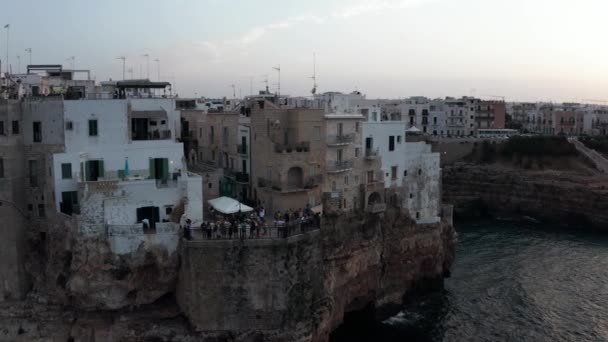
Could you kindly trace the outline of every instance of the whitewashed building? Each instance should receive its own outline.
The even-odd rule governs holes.
[[[180,114],[175,108],[175,99],[156,97],[93,100],[64,101],[64,152],[52,154],[52,170],[56,210],[65,214],[77,214],[80,231],[95,232],[101,229],[119,235],[128,231],[142,231],[142,221],[148,219],[151,229],[176,231],[174,221],[189,218],[196,224],[201,222],[203,205],[201,178],[188,173],[183,155],[183,144],[176,140],[180,131]],[[122,245],[116,252],[128,252],[131,247]]]

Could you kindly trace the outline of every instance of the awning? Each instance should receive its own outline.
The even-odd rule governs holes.
[[[240,212],[249,212],[254,209],[232,198],[228,197],[224,197],[220,197],[215,199],[209,200],[208,203],[216,210],[224,214],[232,214]]]
[[[406,130],[406,132],[414,133],[418,133],[421,132],[420,129],[419,129],[414,126],[412,126],[412,127]]]
[[[323,205],[321,204],[311,208],[311,211],[314,213],[322,213],[323,211]]]

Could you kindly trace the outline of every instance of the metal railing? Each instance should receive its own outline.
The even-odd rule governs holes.
[[[135,141],[157,140],[170,140],[171,138],[171,131],[169,130],[157,130],[152,132],[148,132],[146,136],[142,136],[137,134],[133,134],[132,136],[132,140]]]
[[[338,172],[345,171],[349,169],[352,169],[354,164],[352,160],[339,160],[337,161],[331,161],[327,163],[326,168],[327,172]]]
[[[287,144],[275,144],[275,152],[278,153],[294,153],[309,152],[310,150],[310,142],[299,142],[301,143]]]
[[[369,148],[365,150],[365,157],[367,158],[374,159],[379,157],[380,156],[379,152],[379,148],[374,148],[376,149],[370,148]]]
[[[369,204],[366,208],[366,212],[375,214],[377,213],[381,213],[386,211],[386,204],[384,203],[377,203],[373,204]]]
[[[241,155],[247,155],[248,153],[248,145],[239,144],[238,146],[237,144],[237,153]]]
[[[241,172],[237,172],[235,175],[236,182],[241,183],[249,183],[249,174]]]
[[[228,226],[220,224],[213,227],[208,226],[203,229],[193,229],[192,240],[246,240],[269,239],[285,239],[289,237],[315,231],[320,229],[320,219],[314,217],[307,220],[298,220],[287,223],[279,221],[275,223],[259,226],[255,228],[249,224],[240,225],[238,224]]]
[[[352,134],[345,134],[332,136],[328,136],[327,139],[327,144],[329,145],[333,145],[348,144],[354,142],[355,138],[355,134],[350,133]]]

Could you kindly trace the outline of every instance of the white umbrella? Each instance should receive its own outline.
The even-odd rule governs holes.
[[[254,209],[232,198],[223,196],[215,199],[209,200],[208,203],[216,210],[224,214],[232,214],[240,212],[249,212]]]
[[[414,126],[412,126],[412,127],[406,130],[406,132],[417,133],[421,132],[422,131]]]

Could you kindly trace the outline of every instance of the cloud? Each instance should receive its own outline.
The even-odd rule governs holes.
[[[297,24],[306,23],[314,23],[318,24],[323,22],[325,19],[321,17],[307,14],[308,15],[302,15],[290,18],[274,23],[269,24],[264,26],[258,26],[251,29],[244,33],[237,42],[244,45],[248,45],[256,42],[260,40],[265,35],[279,30],[286,29],[290,28]],[[228,42],[229,44],[233,44],[235,42]]]
[[[408,0],[392,1],[370,0],[365,1],[361,1],[351,6],[343,8],[332,13],[332,16],[338,18],[348,18],[368,13],[381,11],[407,8],[433,1],[434,0]]]

